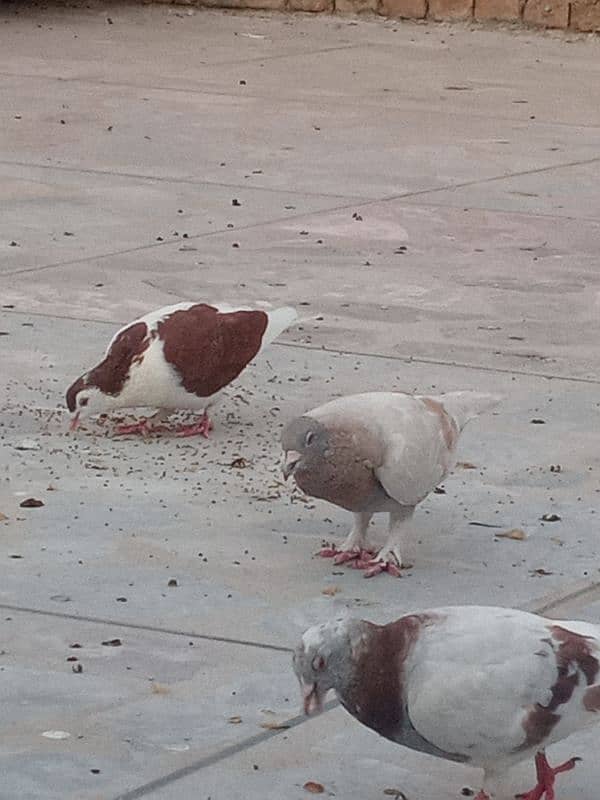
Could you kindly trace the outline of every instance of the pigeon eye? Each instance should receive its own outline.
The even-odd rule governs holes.
[[[311,430],[306,434],[305,441],[305,445],[308,446],[310,445],[314,438],[314,434]]]
[[[85,397],[83,397],[79,399],[79,406],[83,406],[81,407],[87,406],[89,402],[89,398]]]
[[[322,671],[325,666],[325,659],[320,655],[316,655],[312,662],[312,669],[316,672]]]

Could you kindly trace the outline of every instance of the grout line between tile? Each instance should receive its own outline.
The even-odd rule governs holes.
[[[327,97],[314,93],[303,96],[279,95],[277,99],[280,104],[296,105],[301,104],[322,104],[325,99],[330,108],[353,108],[358,102],[384,113],[417,114],[425,110],[428,114],[455,117],[469,116],[479,119],[494,119],[505,122],[519,124],[524,126],[528,124],[528,120],[509,115],[495,115],[479,112],[474,108],[440,109],[431,99],[420,106],[412,105],[384,106],[370,100],[372,93],[367,90],[353,95],[347,95],[343,103],[331,96]],[[238,93],[209,86],[199,87],[161,86],[115,80],[105,80],[79,76],[67,77],[58,75],[28,74],[19,74],[0,70],[0,77],[52,81],[63,83],[76,83],[107,87],[138,89],[148,92],[163,92],[232,98],[239,101],[250,100],[272,100],[272,94],[258,92]],[[379,45],[365,43],[344,46],[306,53],[284,54],[268,57],[260,57],[243,62],[232,62],[214,63],[207,66],[215,68],[242,66],[272,59],[290,57],[317,56],[323,53],[339,51],[349,51],[362,48],[373,49]],[[551,117],[538,119],[538,124],[556,127],[571,128],[598,129],[600,125],[593,123],[573,123],[553,120]],[[392,90],[391,95],[401,97],[400,90]]]
[[[413,356],[408,354],[398,355],[391,355],[349,350],[340,350],[323,346],[315,346],[292,342],[277,341],[272,343],[274,345],[305,350],[360,357],[395,360],[410,363],[427,364],[468,369],[478,371],[503,374],[517,375],[528,377],[544,378],[550,380],[562,381],[595,385],[600,384],[600,378],[590,378],[532,371],[506,367],[491,367],[483,365],[458,361],[430,358],[423,356]],[[509,352],[501,354],[509,357],[514,355]]]
[[[157,626],[147,625],[119,620],[41,609],[1,603],[0,608],[4,610],[78,621],[108,626],[184,637],[219,643],[250,647],[278,652],[291,653],[291,648],[267,643],[194,632]]]
[[[492,373],[514,375],[558,381],[595,385],[600,384],[600,378],[564,375],[504,367],[493,367],[472,363],[430,358],[423,356],[415,356],[408,354],[392,354],[378,353],[354,350],[344,350],[322,346],[318,346],[279,340],[271,344],[275,346],[291,348],[313,352],[395,361],[407,363],[438,365],[444,367],[452,367]],[[16,316],[35,317],[46,319],[58,319],[84,323],[110,326],[114,328],[126,324],[126,321],[112,321],[38,312],[5,311],[3,313],[10,313]],[[507,357],[514,355],[508,352],[503,354]]]
[[[285,721],[286,729],[282,730],[268,730],[254,735],[235,744],[231,745],[188,765],[135,788],[120,794],[112,800],[136,800],[154,792],[174,782],[220,762],[228,758],[255,746],[261,744],[278,735],[307,722],[307,717],[303,715],[298,715]],[[340,705],[334,699],[323,706],[323,714]]]
[[[32,162],[6,159],[0,159],[0,165],[52,171],[109,177],[115,177],[142,182],[184,184],[184,185],[218,187],[280,194],[291,198],[295,196],[312,198],[333,199],[345,200],[350,199],[350,195],[335,194],[316,192],[308,192],[291,189],[282,189],[274,187],[257,186],[246,183],[235,183],[209,180],[200,178],[151,175],[126,172],[118,170],[107,170],[58,164]],[[356,202],[370,202],[372,198],[362,198],[358,195],[355,199]]]
[[[574,161],[480,179],[476,179],[434,188],[429,188],[361,201],[353,200],[343,204],[319,211],[307,211],[241,226],[234,229],[219,229],[189,236],[186,241],[195,241],[218,235],[238,233],[317,215],[334,213],[352,208],[365,208],[374,205],[449,191],[506,180],[527,175],[532,175],[565,168],[590,164],[600,162],[600,156],[588,159]],[[116,251],[34,267],[28,267],[5,271],[0,277],[37,272],[125,255],[174,244],[181,240],[173,237],[160,242],[156,242]]]

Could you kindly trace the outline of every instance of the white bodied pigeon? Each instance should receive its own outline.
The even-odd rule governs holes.
[[[302,491],[311,496],[321,498],[354,512],[354,526],[341,548],[327,548],[320,553],[325,556],[334,556],[337,563],[353,560],[354,566],[367,569],[364,576],[369,577],[385,569],[397,575],[401,565],[400,538],[410,525],[415,508],[454,468],[459,435],[467,421],[500,403],[500,396],[469,391],[461,391],[431,397],[392,392],[375,392],[342,397],[313,410],[291,421],[281,434],[284,457],[283,473],[286,478],[292,475]],[[367,528],[374,512],[389,512],[390,518],[388,541],[375,558],[366,541]]]
[[[555,775],[573,768],[577,757],[553,768],[546,761],[544,748],[578,730],[600,722],[599,627],[585,622],[555,621],[514,609],[474,606],[455,606],[411,614],[382,627],[359,619],[338,619],[307,629],[294,653],[294,669],[302,687],[305,714],[319,710],[328,691],[333,689],[344,708],[366,726],[400,745],[445,759],[471,764],[484,770],[483,786],[475,800],[492,800],[506,769],[525,758],[536,757],[537,787],[519,796],[525,800],[553,800]]]
[[[203,415],[199,422],[178,428],[180,435],[202,434],[207,437],[211,426],[207,411],[217,399],[222,389],[235,379],[261,350],[294,322],[298,315],[292,307],[283,307],[268,311],[192,302],[185,302],[156,310],[126,325],[116,333],[109,345],[103,361],[83,375],[69,387],[66,397],[68,408],[74,414],[70,428],[76,428],[81,418],[121,408],[154,407],[162,413],[183,409],[202,411]],[[119,433],[147,432],[161,429],[143,420],[135,424],[118,429]]]

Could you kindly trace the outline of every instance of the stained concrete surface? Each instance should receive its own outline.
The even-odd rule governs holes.
[[[425,757],[384,742],[334,707],[313,721],[302,718],[288,651],[304,627],[345,609],[380,622],[410,610],[446,603],[496,603],[600,621],[597,521],[600,462],[597,257],[600,228],[600,44],[592,38],[377,20],[232,13],[168,7],[39,8],[8,3],[0,20],[0,77],[4,94],[0,159],[0,262],[2,375],[0,526],[1,589],[2,800],[133,800],[137,798],[306,798],[305,781],[319,781],[328,797],[374,799],[395,788],[411,800],[450,800],[479,781],[478,771]],[[465,429],[458,470],[418,510],[419,534],[403,577],[370,580],[314,556],[322,541],[342,538],[349,522],[345,513],[304,497],[280,479],[277,435],[287,418],[343,392],[391,388],[423,392],[470,388],[501,392],[503,404]],[[184,298],[297,305],[303,318],[226,392],[211,440],[111,438],[109,427],[93,423],[69,436],[63,389],[98,358],[117,325],[149,309]],[[575,772],[560,777],[559,797],[598,800],[597,732],[589,731],[551,749],[551,757],[585,756]],[[533,767],[525,763],[506,777],[506,798],[530,784]],[[525,531],[522,542],[495,536],[513,527]],[[28,496],[43,500],[40,508],[19,507]]]

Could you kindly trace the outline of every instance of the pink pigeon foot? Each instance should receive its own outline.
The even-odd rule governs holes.
[[[489,795],[487,794],[482,790],[475,796],[474,800],[490,800]]]
[[[391,560],[387,561],[374,561],[372,558],[366,565],[362,567],[365,570],[363,578],[369,578],[374,577],[382,572],[386,572],[394,577],[401,577],[401,571],[397,563]]]
[[[319,556],[325,558],[334,558],[334,565],[340,565],[352,561],[353,563],[348,565],[354,568],[364,569],[369,561],[374,557],[374,553],[363,549],[355,548],[348,550],[340,550],[334,545],[326,544],[318,553]]]
[[[580,758],[574,757],[556,767],[551,767],[548,763],[544,752],[538,752],[535,758],[537,781],[536,787],[527,793],[516,795],[521,800],[540,800],[545,797],[545,800],[555,800],[554,784],[556,775],[560,773],[572,770]]]
[[[391,560],[384,562],[374,561],[375,555],[373,551],[356,548],[349,550],[340,550],[334,545],[326,544],[317,554],[324,558],[333,558],[335,565],[347,564],[350,568],[355,569],[364,570],[364,578],[371,578],[383,572],[387,572],[394,577],[400,577],[401,573],[400,569],[396,563]]]
[[[137,422],[127,425],[120,425],[116,428],[115,435],[123,435],[138,434],[146,436],[158,431],[163,430],[163,426],[154,426],[149,424],[147,419],[142,419]]]
[[[355,549],[347,550],[342,550],[338,551],[334,556],[334,565],[339,565],[353,561],[361,559],[361,552],[359,548]]]
[[[182,425],[177,428],[176,435],[180,437],[187,437],[197,435],[201,435],[209,439],[209,432],[214,428],[206,412],[198,421],[188,425]]]

